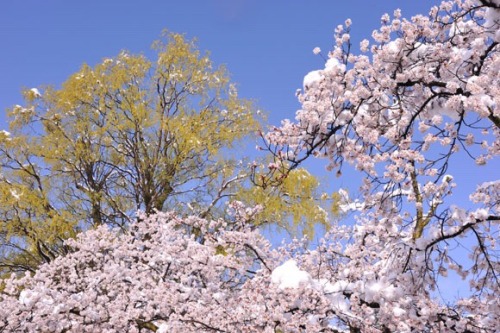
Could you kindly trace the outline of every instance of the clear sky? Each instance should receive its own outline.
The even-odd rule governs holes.
[[[15,104],[22,104],[20,90],[24,87],[29,88],[44,84],[59,85],[85,62],[92,65],[107,57],[116,56],[122,49],[148,54],[152,42],[159,38],[163,29],[198,38],[200,48],[210,51],[213,60],[218,64],[225,64],[231,73],[233,80],[239,84],[241,96],[255,99],[259,107],[268,113],[271,123],[276,124],[283,118],[292,118],[298,106],[295,97],[295,90],[301,87],[303,76],[309,71],[324,66],[321,57],[313,55],[312,50],[317,45],[327,52],[330,48],[334,28],[348,18],[352,18],[354,41],[371,36],[371,31],[378,27],[381,15],[399,7],[409,16],[419,13],[426,13],[437,1],[354,0],[346,1],[324,0],[320,1],[266,0],[185,0],[180,1],[154,0],[135,1],[129,0],[87,0],[83,1],[23,0],[23,1],[0,1],[0,110],[0,129],[7,126],[3,110]]]

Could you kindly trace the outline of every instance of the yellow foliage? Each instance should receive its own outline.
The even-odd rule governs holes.
[[[125,51],[94,66],[84,65],[57,89],[53,87],[24,90],[26,106],[16,106],[9,110],[11,133],[0,131],[0,207],[1,225],[0,230],[4,251],[0,263],[29,262],[20,258],[32,256],[34,265],[49,260],[53,253],[61,253],[61,240],[74,236],[77,231],[104,224],[126,228],[138,208],[150,214],[156,210],[171,209],[189,212],[178,203],[192,201],[199,205],[193,213],[206,215],[216,212],[219,202],[230,188],[225,181],[242,173],[229,152],[238,141],[254,133],[260,126],[251,102],[240,98],[225,69],[212,64],[207,54],[202,54],[193,42],[178,34],[166,34],[164,40],[153,44],[158,57],[153,62],[142,55],[132,55]]]
[[[314,228],[319,225],[328,228],[332,218],[338,215],[337,210],[333,207],[337,207],[337,200],[333,197],[319,193],[320,184],[317,178],[312,175],[304,168],[299,168],[283,173],[286,168],[284,166],[280,172],[271,172],[267,176],[271,175],[267,181],[275,184],[271,186],[263,186],[263,184],[249,188],[241,188],[238,194],[239,200],[252,205],[260,205],[264,208],[256,217],[256,224],[277,224],[296,235],[300,231],[311,239],[314,235]],[[330,210],[334,215],[326,213],[330,202]],[[261,176],[257,175],[256,180]]]
[[[242,158],[240,141],[259,130],[259,119],[251,102],[240,98],[224,67],[214,67],[208,56],[197,49],[195,43],[178,34],[166,34],[164,40],[153,44],[158,57],[154,60],[123,52],[94,66],[84,65],[58,88],[51,87],[24,90],[26,106],[15,106],[9,110],[11,133],[0,131],[0,246],[0,263],[5,271],[30,270],[66,251],[61,242],[80,231],[104,224],[126,229],[138,208],[149,214],[157,210],[174,209],[181,214],[197,214],[203,217],[218,217],[224,214],[224,200],[237,199],[249,205],[261,205],[265,208],[256,218],[255,224],[277,224],[289,229],[299,229],[311,236],[316,224],[327,225],[326,203],[332,199],[318,194],[318,180],[303,169],[296,169],[277,181],[279,186],[248,186],[245,164],[233,160],[233,155]],[[226,255],[227,249],[218,246],[215,253]]]

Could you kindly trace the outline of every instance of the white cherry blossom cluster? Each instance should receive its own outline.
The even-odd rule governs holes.
[[[379,224],[361,223],[353,227],[336,226],[311,250],[304,241],[296,240],[287,246],[272,250],[268,242],[239,216],[230,221],[209,221],[194,216],[180,217],[172,213],[160,213],[149,217],[143,216],[125,232],[104,227],[83,233],[75,240],[68,241],[71,253],[43,266],[35,273],[7,280],[0,302],[0,331],[5,332],[294,332],[411,332],[441,331],[462,332],[494,332],[498,324],[496,295],[477,295],[461,300],[451,309],[435,300],[425,286],[435,277],[426,275],[425,248],[416,248],[409,239],[403,239],[391,219],[380,219]],[[467,275],[458,264],[451,262],[448,268]],[[407,270],[402,272],[394,268],[406,264]]]
[[[352,165],[362,178],[361,197],[355,200],[342,198],[340,206],[344,213],[355,213],[353,242],[341,253],[365,274],[372,275],[417,296],[405,305],[403,300],[392,308],[392,316],[405,315],[405,323],[390,327],[388,331],[433,331],[417,324],[423,312],[434,309],[434,319],[444,325],[436,331],[475,331],[464,322],[474,322],[477,330],[485,323],[500,326],[499,317],[494,315],[500,306],[494,295],[500,292],[499,254],[494,244],[499,232],[500,202],[498,179],[485,182],[481,170],[468,170],[472,180],[478,179],[478,187],[470,196],[471,202],[455,202],[452,195],[459,187],[449,170],[456,161],[473,158],[477,167],[497,163],[500,150],[500,44],[500,2],[496,0],[457,0],[445,1],[431,9],[428,15],[418,15],[406,20],[398,10],[381,18],[381,27],[372,33],[373,41],[363,40],[360,44],[361,54],[355,54],[351,38],[347,36],[352,23],[337,27],[334,48],[329,53],[324,68],[305,75],[303,90],[297,95],[302,107],[296,114],[295,122],[287,121],[286,125],[271,131],[266,137],[269,150],[294,168],[310,156],[325,158],[329,160],[328,170],[341,171],[346,163]],[[435,311],[437,304],[420,295],[414,287],[431,294],[447,283],[448,271],[453,271],[472,287],[464,293],[469,296],[449,303],[449,311],[462,307],[468,314],[468,319]],[[380,322],[385,315],[382,310],[365,304],[373,314],[373,322]],[[355,269],[350,269],[349,282],[366,280],[360,275],[354,277]],[[353,293],[359,299],[369,303],[370,297]],[[478,319],[479,313],[488,313],[487,318]]]

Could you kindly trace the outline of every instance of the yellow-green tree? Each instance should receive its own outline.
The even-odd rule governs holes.
[[[335,193],[331,195],[320,191],[321,187],[319,180],[304,168],[295,168],[290,170],[289,166],[273,162],[259,165],[254,164],[250,177],[254,186],[241,187],[235,197],[250,206],[261,205],[264,209],[254,217],[253,223],[257,225],[266,225],[270,224],[288,232],[295,236],[299,234],[312,238],[315,232],[315,227],[319,226],[327,229],[331,222],[331,219],[338,216],[338,198]]]
[[[3,131],[0,135],[0,161],[2,168],[0,182],[0,216],[3,245],[2,268],[24,269],[52,259],[61,251],[61,240],[72,236],[79,230],[103,224],[125,228],[138,208],[148,213],[164,209],[193,209],[198,214],[208,215],[242,177],[238,172],[238,164],[229,157],[229,152],[239,140],[257,130],[258,122],[250,102],[239,98],[235,87],[224,68],[214,68],[208,56],[198,51],[194,43],[177,34],[169,34],[164,42],[155,43],[158,58],[152,61],[141,55],[131,55],[124,52],[93,67],[85,65],[58,89],[50,87],[25,91],[26,105],[13,107],[9,113],[12,120],[9,132]],[[179,206],[179,200],[194,205]]]
[[[164,42],[154,43],[157,58],[152,62],[142,55],[133,55],[123,52],[94,66],[85,65],[58,88],[48,87],[24,91],[25,105],[13,107],[9,112],[11,120],[9,132],[0,130],[0,268],[2,272],[32,270],[41,263],[50,261],[65,251],[63,240],[83,230],[103,224],[126,229],[138,209],[150,214],[157,210],[174,209],[181,213],[210,217],[221,216],[224,212],[222,203],[231,198],[265,206],[257,223],[276,223],[292,214],[297,222],[303,214],[309,223],[319,222],[312,194],[316,185],[310,175],[303,173],[293,182],[284,183],[280,190],[250,189],[248,180],[249,169],[239,160],[245,156],[234,146],[259,129],[257,114],[249,101],[238,97],[237,90],[223,67],[214,68],[207,55],[200,52],[194,43],[177,34],[167,34]],[[295,207],[289,212],[285,207]]]

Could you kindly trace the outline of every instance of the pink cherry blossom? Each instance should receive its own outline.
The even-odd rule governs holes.
[[[39,268],[33,275],[13,276],[6,281],[0,297],[0,332],[385,332],[497,332],[500,325],[500,287],[497,243],[500,215],[500,180],[480,181],[482,164],[498,163],[500,147],[500,58],[499,54],[500,0],[454,0],[432,8],[427,16],[419,15],[406,20],[399,10],[383,16],[371,42],[361,41],[361,56],[352,52],[349,20],[337,27],[334,45],[323,68],[306,75],[299,100],[302,106],[294,120],[285,120],[263,137],[275,159],[268,166],[276,172],[294,168],[311,156],[329,159],[328,167],[339,174],[348,165],[360,173],[361,185],[356,197],[342,190],[339,206],[349,223],[333,222],[329,231],[313,246],[306,240],[296,240],[274,249],[251,222],[262,207],[246,207],[240,202],[232,202],[227,219],[213,220],[167,212],[142,217],[125,231],[101,227],[83,233],[66,243],[69,253]],[[478,165],[471,175],[477,185],[467,202],[454,202],[458,178],[447,169],[456,156],[474,159]],[[440,299],[441,289],[453,283],[452,276],[465,280],[470,289],[454,299]]]

